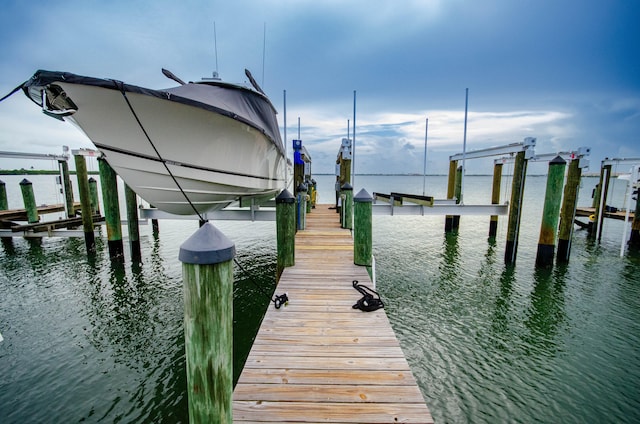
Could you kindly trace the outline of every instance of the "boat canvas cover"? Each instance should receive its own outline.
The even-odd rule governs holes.
[[[41,107],[53,105],[43,105],[41,91],[49,86],[58,83],[64,83],[94,86],[119,91],[147,95],[196,107],[211,111],[245,123],[257,129],[273,142],[280,152],[284,155],[284,148],[280,135],[275,109],[267,97],[245,86],[222,82],[190,83],[177,87],[161,90],[156,90],[128,84],[112,79],[106,79],[82,76],[66,72],[62,72],[39,70],[27,81],[22,85],[22,89],[28,97]]]

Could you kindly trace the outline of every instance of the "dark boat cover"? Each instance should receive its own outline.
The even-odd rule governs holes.
[[[69,114],[73,113],[76,108],[72,98],[67,97],[61,88],[55,84],[61,82],[66,83],[93,86],[120,91],[124,93],[136,93],[160,98],[211,111],[245,123],[257,129],[266,135],[276,146],[283,155],[285,154],[276,117],[276,110],[266,96],[245,86],[218,81],[207,81],[196,83],[190,83],[176,87],[162,90],[156,90],[123,83],[121,81],[82,76],[66,72],[60,72],[39,70],[27,81],[22,85],[22,89],[29,98],[42,107],[43,103],[42,89],[47,89],[47,95],[45,109],[54,110],[70,110]]]

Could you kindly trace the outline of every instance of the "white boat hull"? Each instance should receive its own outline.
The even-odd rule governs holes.
[[[195,107],[142,94],[126,93],[131,108],[130,110],[121,92],[97,87],[60,83],[69,97],[78,105],[78,111],[65,119],[75,123],[92,141],[103,154],[110,165],[137,194],[152,205],[173,214],[195,214],[191,204],[200,212],[221,209],[241,197],[264,196],[279,191],[284,185],[284,158],[274,144],[255,128],[237,120]],[[164,164],[170,169],[170,175]],[[171,173],[178,183],[174,182]]]

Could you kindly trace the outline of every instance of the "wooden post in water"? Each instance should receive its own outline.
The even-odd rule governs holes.
[[[125,196],[127,216],[127,222],[131,257],[133,261],[137,262],[141,261],[141,251],[139,231],[139,225],[137,205],[137,194],[125,183]]]
[[[285,267],[289,267],[295,265],[295,244],[296,222],[296,201],[294,197],[288,190],[284,189],[276,198],[276,219],[277,241],[277,276],[280,276]]]
[[[633,222],[632,223],[632,228],[629,241],[629,246],[635,248],[640,248],[640,190],[636,189],[636,203]]]
[[[353,188],[347,181],[341,188],[341,192],[343,195],[343,202],[342,206],[344,210],[343,219],[341,224],[342,228],[349,229],[353,229]]]
[[[298,195],[297,196],[297,230],[304,230],[306,227],[306,204],[307,188],[305,184],[301,182],[297,188]]]
[[[502,174],[503,164],[497,162],[494,166],[492,188],[491,204],[498,205],[500,201],[501,178]],[[495,239],[497,234],[498,222],[498,215],[491,215],[490,219],[489,234],[489,239]]]
[[[4,181],[0,180],[0,210],[8,210],[8,201],[6,188],[6,184]]]
[[[67,218],[75,217],[74,203],[73,192],[70,179],[69,172],[68,162],[65,160],[58,160],[59,166],[61,173],[61,183],[63,187],[63,191],[65,198],[65,209]]]
[[[94,216],[100,214],[99,199],[98,193],[97,182],[92,176],[88,181],[89,187],[89,191],[91,211]]]
[[[123,256],[123,244],[118,195],[117,186],[117,177],[115,172],[104,159],[98,158],[104,209],[104,213],[107,230],[109,252],[111,260],[122,260]]]
[[[456,204],[461,204],[462,200],[462,184],[463,174],[462,176],[463,171],[461,166],[456,169],[455,191],[454,195],[456,199]],[[460,223],[460,216],[455,214],[452,218],[452,229],[451,227],[452,232],[458,232]]]
[[[178,258],[182,262],[184,291],[184,326],[189,415],[189,423],[232,423],[233,345],[233,259],[235,255],[235,245],[221,232],[208,221],[181,245]]]
[[[606,165],[601,168],[601,172],[599,184],[600,188],[595,206],[595,221],[592,226],[590,234],[593,238],[595,236],[599,240],[601,239],[602,231],[602,227],[604,219],[604,212],[606,205],[611,174],[612,165]]]
[[[89,183],[87,179],[87,174],[86,161],[83,155],[75,155],[74,158],[79,192],[81,205],[81,212],[86,249],[89,254],[95,252],[95,240],[93,224],[92,212]]]
[[[509,213],[506,244],[505,247],[505,264],[511,264],[515,263],[517,252],[522,206],[524,191],[526,176],[527,162],[524,151],[516,153],[513,175],[511,197],[509,207]]]
[[[558,235],[558,241],[557,262],[562,263],[566,263],[569,261],[576,209],[577,207],[577,200],[581,176],[581,170],[578,159],[573,159],[570,163],[564,190],[563,200],[560,217],[560,223]]]
[[[23,200],[27,215],[28,223],[35,223],[39,222],[39,217],[35,198],[33,190],[33,187],[31,182],[25,178],[18,184],[20,184]]]
[[[553,266],[553,260],[555,252],[555,241],[558,224],[562,195],[562,190],[566,165],[566,161],[559,156],[549,162],[549,166],[541,226],[538,246],[536,260],[536,267],[547,268]]]
[[[354,205],[354,264],[368,267],[372,266],[372,206],[373,198],[365,189],[361,189],[353,199]]]
[[[457,169],[457,161],[453,160],[450,162],[448,178],[447,193],[447,199],[453,199],[455,194],[456,175]],[[454,216],[450,215],[446,215],[445,220],[445,232],[448,233],[453,231]]]

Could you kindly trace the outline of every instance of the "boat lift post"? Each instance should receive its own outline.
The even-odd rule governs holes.
[[[516,154],[516,167],[519,175],[516,175],[516,169],[514,169],[514,177],[512,185],[512,195],[509,204],[509,219],[505,257],[505,262],[509,264],[515,262],[522,204],[526,171],[526,164],[529,159],[535,155],[535,151],[536,139],[532,137],[526,137],[522,142],[468,151],[465,150],[462,154],[456,154],[449,157],[450,164],[457,164],[457,161],[471,159],[489,157],[510,154]],[[448,194],[454,191],[450,189],[456,185],[452,184],[452,171],[455,165],[450,165],[450,176]],[[445,222],[445,231],[447,231],[447,222],[451,226],[453,222],[456,222],[456,217],[459,221],[459,215],[452,215],[450,221]]]

